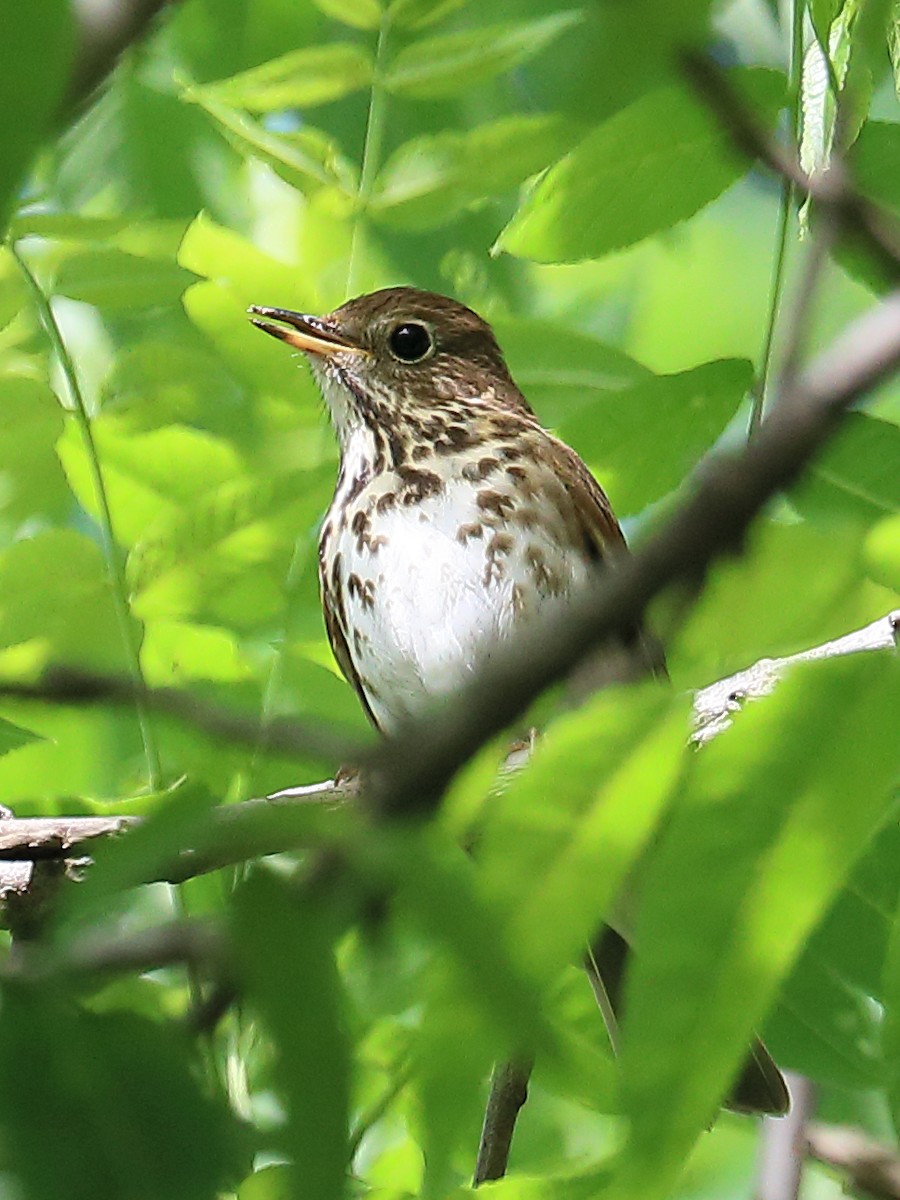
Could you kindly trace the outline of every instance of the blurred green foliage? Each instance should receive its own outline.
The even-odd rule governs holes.
[[[634,538],[676,499],[692,469],[722,440],[744,438],[752,393],[772,395],[805,255],[797,198],[747,164],[680,77],[677,54],[686,43],[713,50],[761,124],[799,130],[805,162],[826,162],[837,138],[862,192],[888,209],[900,210],[900,131],[891,63],[900,35],[881,1],[597,0],[578,9],[535,0],[188,0],[169,8],[88,99],[69,94],[80,41],[74,4],[47,0],[6,14],[0,159],[8,231],[0,262],[0,678],[30,681],[48,664],[121,672],[265,718],[294,713],[366,737],[365,722],[327,647],[316,594],[316,531],[333,486],[337,454],[308,372],[246,322],[250,303],[325,312],[359,291],[404,282],[452,293],[493,320],[515,376],[545,422],[584,454]],[[64,887],[43,941],[51,954],[154,928],[177,914],[219,922],[233,959],[215,979],[196,968],[6,980],[0,998],[0,1197],[239,1197],[459,1195],[469,1186],[490,1064],[501,1055],[536,1050],[536,1072],[498,1199],[747,1195],[757,1128],[729,1115],[705,1131],[754,1027],[765,1032],[780,1062],[817,1080],[822,1114],[890,1138],[900,1115],[900,848],[896,823],[898,676],[891,660],[808,666],[699,755],[688,749],[688,691],[761,658],[806,648],[897,608],[900,585],[900,390],[891,382],[847,422],[802,480],[756,524],[740,556],[717,566],[695,604],[659,607],[675,689],[624,688],[551,720],[528,769],[497,785],[497,745],[464,769],[429,828],[379,828],[345,813],[300,814],[286,834],[318,850],[192,879],[177,889],[148,884],[183,845],[212,845],[210,806],[325,777],[339,765],[324,755],[287,758],[128,711],[4,702],[0,734],[0,799],[21,815],[127,812],[149,818],[138,834],[103,847],[85,885]],[[639,865],[638,941],[618,1062],[577,963],[581,947]],[[828,263],[808,336],[814,350],[886,288],[883,267],[845,237]],[[188,1033],[186,1019],[236,985],[240,998],[210,1033]],[[839,1196],[840,1183],[813,1172],[816,1196]],[[852,118],[835,130],[836,85]],[[788,251],[777,270],[780,212]]]

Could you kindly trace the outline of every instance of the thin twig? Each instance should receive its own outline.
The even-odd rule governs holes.
[[[780,146],[759,123],[732,87],[725,74],[705,55],[688,50],[682,56],[682,68],[691,85],[719,117],[738,148],[750,157],[759,159],[778,175],[791,181],[796,188],[821,207],[836,210],[839,226],[858,232],[869,249],[888,270],[888,277],[895,282],[900,281],[900,230],[895,219],[852,187],[842,164],[835,162],[826,171],[810,175],[804,171],[794,153]]]
[[[794,205],[795,188],[792,180],[786,176],[781,179],[777,233],[769,300],[769,310],[759,372],[754,388],[748,433],[752,438],[760,425],[766,405],[775,341],[775,336],[786,277],[788,236]],[[799,139],[800,111],[799,96],[803,57],[803,19],[805,11],[805,0],[792,0],[791,18],[790,69],[790,84],[793,92],[791,100],[791,120],[793,136]]]
[[[285,717],[273,718],[263,725],[259,720],[204,701],[186,692],[168,688],[140,688],[141,696],[148,707],[186,722],[217,739],[254,746],[262,742],[270,753],[309,757],[341,763],[359,761],[368,750],[361,741],[342,733],[333,724],[321,721]],[[38,684],[0,680],[0,695],[16,700],[50,702],[69,705],[128,704],[134,701],[137,689],[131,680],[122,676],[101,675],[61,668],[46,672]]]
[[[77,50],[66,95],[60,109],[60,124],[68,124],[99,85],[113,69],[122,54],[145,35],[154,20],[165,7],[175,0],[105,0],[101,3],[82,0],[75,5]]]

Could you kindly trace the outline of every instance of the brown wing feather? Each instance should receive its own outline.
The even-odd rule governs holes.
[[[624,535],[606,494],[577,453],[565,444],[553,438],[551,455],[555,458],[554,465],[573,502],[588,554],[599,563],[629,553]],[[657,638],[639,622],[625,637],[626,648],[633,653],[635,645],[639,648],[639,658],[656,676],[668,678],[664,652]]]
[[[344,677],[353,687],[357,694],[368,719],[376,729],[381,729],[371,708],[360,679],[352,661],[345,634],[342,628],[333,604],[328,597],[327,592],[323,591],[323,611],[327,635],[332,651]]]

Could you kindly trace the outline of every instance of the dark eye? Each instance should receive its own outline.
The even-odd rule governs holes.
[[[434,345],[431,333],[425,325],[417,322],[406,322],[396,326],[392,331],[388,340],[391,353],[399,360],[406,363],[415,363],[424,359],[433,351]]]

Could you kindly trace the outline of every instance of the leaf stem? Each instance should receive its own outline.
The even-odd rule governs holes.
[[[72,410],[83,441],[91,479],[100,512],[99,528],[115,612],[124,649],[127,668],[135,690],[135,708],[146,763],[148,786],[153,792],[160,789],[162,781],[160,758],[147,706],[142,695],[145,687],[140,661],[140,644],[131,620],[124,564],[115,539],[111,511],[90,417],[74,364],[48,298],[15,243],[10,243],[9,249],[19,268],[32,295],[39,317],[63,372],[72,404]]]
[[[387,49],[390,20],[387,10],[382,16],[376,45],[374,66],[362,153],[356,210],[354,215],[347,283],[347,295],[352,296],[357,289],[356,277],[357,271],[359,240],[362,230],[364,215],[380,165],[382,147],[384,138],[387,92],[382,83],[382,69]]]
[[[753,437],[762,421],[771,373],[776,329],[786,277],[788,236],[795,197],[794,183],[785,176],[781,184],[775,254],[771,279],[768,317],[761,358],[760,372],[754,389],[747,436]],[[803,21],[806,0],[793,0],[790,57],[790,70],[792,133],[799,137],[800,107],[799,90],[801,86],[803,54]]]

